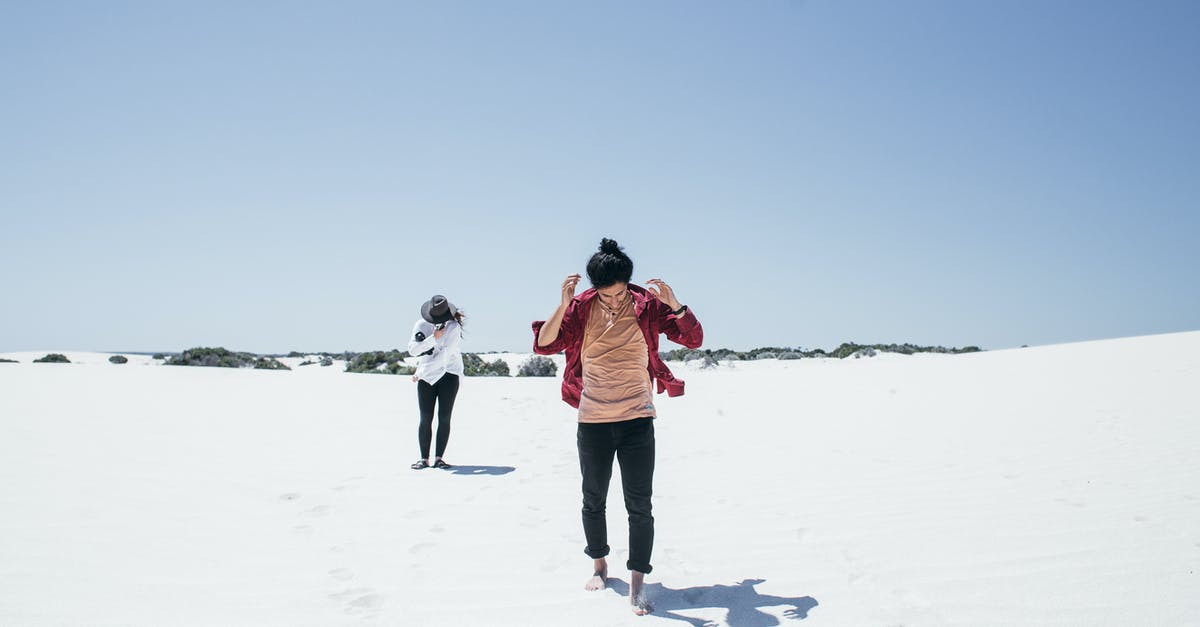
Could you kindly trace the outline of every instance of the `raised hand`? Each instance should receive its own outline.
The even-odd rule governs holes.
[[[659,279],[651,279],[647,281],[648,290],[673,311],[678,310],[681,306],[672,289],[668,284]]]
[[[570,304],[570,303],[574,297],[576,287],[582,277],[578,274],[572,274],[565,279],[562,285],[561,306],[565,307]]]

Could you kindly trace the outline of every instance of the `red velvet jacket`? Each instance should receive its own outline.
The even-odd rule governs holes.
[[[657,393],[665,391],[672,397],[683,395],[685,382],[675,378],[660,357],[658,350],[658,334],[665,333],[668,339],[689,348],[699,348],[703,341],[703,328],[689,307],[682,315],[676,316],[652,293],[639,286],[629,283],[628,288],[633,300],[635,315],[646,341],[649,359],[648,368],[652,381],[657,381]],[[582,369],[581,354],[584,331],[596,292],[595,288],[587,290],[573,299],[565,312],[558,336],[547,346],[538,346],[537,337],[545,321],[535,321],[532,325],[534,336],[534,353],[550,355],[565,351],[566,363],[562,386],[562,399],[573,407],[578,408],[582,389]]]

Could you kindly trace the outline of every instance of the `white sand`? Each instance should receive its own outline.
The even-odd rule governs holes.
[[[617,480],[609,500],[614,589],[594,594],[581,590],[591,565],[582,552],[573,412],[559,400],[558,379],[469,379],[462,385],[448,457],[464,472],[410,471],[416,453],[414,385],[405,377],[354,375],[314,365],[288,372],[160,367],[136,355],[123,367],[107,363],[108,355],[64,352],[78,364],[30,364],[45,352],[0,355],[24,362],[0,365],[0,626],[639,625],[1197,625],[1200,615],[1200,332],[972,354],[725,364],[714,370],[671,364],[689,383],[684,398],[659,397],[655,570],[648,578],[657,614],[636,619],[627,608],[624,517]]]

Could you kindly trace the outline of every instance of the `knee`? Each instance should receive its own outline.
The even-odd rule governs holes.
[[[599,515],[603,516],[606,512],[606,503],[604,499],[600,498],[589,498],[585,495],[582,506],[582,510],[585,515]]]
[[[629,512],[628,519],[630,525],[648,525],[652,526],[655,520],[648,510],[644,512]]]

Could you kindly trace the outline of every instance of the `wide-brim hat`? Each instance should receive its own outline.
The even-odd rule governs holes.
[[[431,323],[436,324],[447,322],[455,317],[457,310],[454,305],[447,300],[445,296],[441,295],[434,295],[426,302],[421,307],[421,314],[422,318]]]

